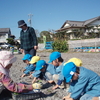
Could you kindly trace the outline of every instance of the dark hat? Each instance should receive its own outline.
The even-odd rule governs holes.
[[[24,25],[26,24],[24,20],[19,20],[18,22],[18,26],[19,28]]]

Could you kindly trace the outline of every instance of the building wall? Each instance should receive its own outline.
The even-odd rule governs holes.
[[[93,22],[89,24],[87,25],[89,26],[93,26],[100,25],[100,20],[97,20]]]
[[[100,47],[100,38],[94,38],[96,39],[91,39],[77,40],[70,40],[68,41],[69,49],[73,49],[77,47]]]
[[[67,23],[68,24],[65,24],[64,28],[71,26]]]
[[[7,42],[7,40],[5,40],[9,37],[8,33],[3,34],[5,33],[1,34],[0,35],[0,42]]]

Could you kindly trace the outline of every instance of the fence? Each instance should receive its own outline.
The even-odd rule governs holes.
[[[70,51],[81,52],[100,52],[100,38],[93,38],[95,39],[91,39],[77,40],[70,40],[68,41],[69,49]]]
[[[53,42],[51,40],[50,42],[46,42],[45,49],[53,49],[52,44]]]

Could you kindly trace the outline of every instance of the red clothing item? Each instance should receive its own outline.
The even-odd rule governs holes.
[[[0,72],[0,82],[10,91],[19,93],[26,92],[33,90],[33,89],[32,85],[28,85],[20,83],[16,83],[8,76],[7,76],[4,74]]]

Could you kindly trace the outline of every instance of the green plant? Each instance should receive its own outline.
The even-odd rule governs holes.
[[[6,42],[12,45],[15,45],[14,39],[10,38],[6,39],[8,41]]]
[[[61,40],[57,40],[52,43],[53,51],[57,51],[56,50],[60,52],[64,52],[68,51],[68,46],[66,41]]]
[[[14,52],[17,52],[17,50],[14,50]]]

